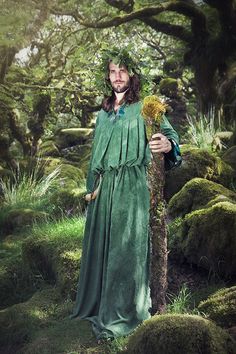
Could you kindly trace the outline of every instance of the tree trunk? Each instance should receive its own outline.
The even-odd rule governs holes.
[[[151,277],[150,282],[152,305],[151,312],[152,316],[156,313],[164,313],[166,306],[166,300],[165,298],[167,286],[167,233],[164,200],[163,196],[164,180],[164,154],[154,153],[152,162],[148,169],[149,184],[151,188],[150,215],[150,226],[151,248]]]

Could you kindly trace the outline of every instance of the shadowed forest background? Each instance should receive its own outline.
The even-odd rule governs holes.
[[[48,354],[77,353],[159,353],[164,354],[235,353],[236,321],[236,128],[236,0],[185,0],[180,1],[118,0],[38,0],[1,0],[0,27],[0,293],[0,353]],[[165,195],[168,214],[168,285],[166,314],[154,316],[127,338],[119,338],[108,344],[98,345],[87,321],[69,320],[76,294],[79,272],[86,207],[83,197],[96,115],[101,108],[104,73],[100,69],[102,51],[114,45],[128,49],[140,67],[143,79],[142,97],[155,94],[168,104],[167,117],[180,136],[183,162],[181,166],[166,173]]]

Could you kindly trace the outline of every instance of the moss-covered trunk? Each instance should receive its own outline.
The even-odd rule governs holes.
[[[162,313],[165,311],[166,303],[165,297],[167,286],[167,233],[164,201],[163,197],[164,177],[164,163],[163,154],[154,153],[152,162],[148,169],[148,175],[151,192],[150,211],[150,234],[152,247],[151,250],[151,277],[150,281],[152,305],[151,314]]]

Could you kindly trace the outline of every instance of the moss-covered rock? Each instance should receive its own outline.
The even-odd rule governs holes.
[[[236,202],[236,193],[228,189],[217,183],[201,178],[194,178],[186,183],[182,189],[178,193],[173,196],[169,202],[168,206],[169,212],[172,217],[176,217],[183,216],[195,210],[209,207],[221,201],[228,201],[233,203]]]
[[[48,140],[44,142],[39,146],[39,147],[37,155],[40,156],[56,156],[54,157],[60,156],[59,150],[58,149],[53,140]]]
[[[175,194],[190,180],[196,177],[204,178],[221,184],[226,187],[230,187],[233,177],[234,179],[234,170],[220,158],[212,153],[205,150],[197,149],[191,149],[186,151],[182,150],[183,160],[181,166],[175,169],[171,170],[166,173],[166,177],[165,194],[167,201]]]
[[[226,150],[226,152],[222,155],[222,159],[228,164],[236,171],[236,145],[233,146]]]
[[[62,188],[73,189],[79,187],[80,184],[83,183],[85,177],[84,173],[81,169],[76,166],[69,163],[63,159],[55,158],[50,158],[44,161],[44,172],[47,176],[57,168],[59,168],[59,175],[56,180],[54,184],[57,187]]]
[[[223,202],[219,202],[209,207],[196,210],[186,215],[183,219],[179,218],[174,221],[174,227],[171,229],[169,246],[171,250],[171,254],[180,258],[184,257],[189,263],[195,264],[226,278],[235,277],[236,271],[236,205],[228,201]]]
[[[1,223],[2,232],[6,234],[10,233],[28,226],[32,225],[35,221],[46,220],[46,219],[48,215],[47,213],[42,211],[34,210],[27,208],[19,208],[15,209],[11,209],[6,215],[4,219]]]
[[[86,190],[85,186],[80,187],[82,188],[68,189],[62,188],[53,193],[50,199],[51,203],[56,206],[55,207],[55,213],[57,214],[62,212],[66,215],[76,215],[81,214],[85,211],[87,204],[84,198],[84,197]]]
[[[5,239],[1,241],[0,246],[0,308],[4,308],[13,304],[27,300],[32,294],[35,290],[36,283],[32,281],[31,275],[27,268],[23,262],[21,252],[21,246],[22,240],[19,236],[17,237],[14,235],[8,235]]]
[[[26,264],[30,268],[32,273],[37,277],[39,276],[45,281],[51,284],[56,284],[63,296],[74,299],[76,295],[82,249],[82,243],[84,224],[84,218],[76,218],[72,219],[63,219],[59,222],[52,222],[44,225],[40,225],[34,228],[32,235],[23,242],[22,249],[23,258]]]
[[[180,80],[173,78],[165,78],[160,81],[159,89],[161,94],[166,96],[170,98],[175,98],[179,96],[182,88]]]
[[[212,295],[207,299],[199,304],[198,308],[200,312],[202,312],[219,325],[227,328],[231,327],[236,326],[236,286],[222,289]]]
[[[95,337],[92,332],[90,321],[82,321],[78,319],[71,320],[68,316],[72,313],[73,307],[72,301],[63,300],[57,288],[49,286],[38,291],[26,302],[12,306],[0,312],[0,352],[6,354],[14,353],[21,354],[42,354],[83,353],[109,353],[108,349],[106,345],[97,345]]]
[[[62,156],[66,159],[70,161],[74,161],[79,163],[80,169],[81,167],[81,166],[85,161],[89,161],[91,153],[91,145],[89,144],[85,144],[83,145],[78,145],[63,149],[61,151]]]
[[[1,330],[0,341],[1,347],[11,343],[16,345],[18,344],[22,344],[28,340],[29,340],[30,336],[35,329],[40,326],[39,323],[43,324],[42,323],[45,319],[45,317],[47,310],[55,301],[52,300],[48,293],[45,299],[46,292],[44,291],[36,294],[27,302],[19,304],[14,305],[0,312],[0,332]],[[52,290],[50,295],[55,296],[54,290]]]
[[[60,149],[64,149],[64,148],[76,145],[80,145],[85,144],[88,140],[92,138],[93,133],[93,129],[87,128],[71,128],[67,129],[63,129],[58,132],[57,133],[54,137],[54,139],[56,146]]]
[[[132,354],[154,354],[158,353],[173,354],[198,354],[202,353],[207,354],[235,354],[235,342],[225,331],[211,322],[199,316],[185,315],[157,315],[146,321],[130,336],[127,353]]]

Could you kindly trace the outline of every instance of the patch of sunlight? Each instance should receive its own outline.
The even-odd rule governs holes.
[[[31,316],[41,320],[44,320],[48,318],[48,314],[42,310],[38,309],[30,309],[29,313]]]
[[[73,251],[66,251],[61,254],[62,258],[66,259],[67,260],[71,260],[76,261],[80,260],[82,254],[82,250],[81,249],[77,249]]]

